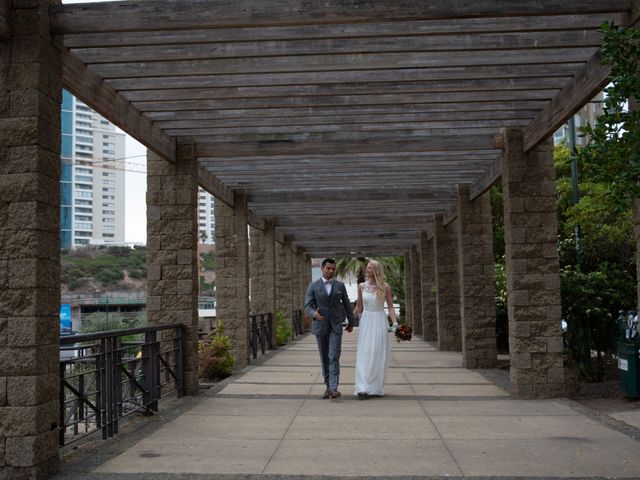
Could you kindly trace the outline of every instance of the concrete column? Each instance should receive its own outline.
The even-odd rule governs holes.
[[[422,321],[422,312],[421,299],[422,295],[421,290],[420,265],[420,259],[417,247],[412,245],[410,250],[411,276],[412,308],[412,324],[413,332],[417,335],[422,336],[423,332]]]
[[[404,255],[404,276],[405,298],[405,306],[404,319],[407,324],[413,325],[413,303],[412,280],[411,259],[410,252],[406,252]]]
[[[503,175],[505,239],[508,299],[510,363],[511,382],[514,395],[523,398],[540,398],[560,396],[564,393],[563,346],[561,330],[561,306],[559,264],[557,240],[556,190],[553,156],[553,146],[551,138],[525,154],[522,145],[522,132],[517,129],[508,129],[505,135],[505,169]]]
[[[236,360],[236,369],[240,369],[248,365],[250,356],[249,303],[249,277],[248,212],[246,195],[237,192],[234,198],[234,207],[230,207],[219,200],[215,200],[215,213],[216,223],[215,227],[216,243],[216,297],[217,304],[216,311],[217,319],[222,321],[225,334],[229,336]]]
[[[436,300],[438,343],[440,350],[447,351],[460,351],[462,347],[461,342],[460,307],[460,298],[458,264],[458,243],[457,238],[458,234],[457,219],[447,225],[443,225],[443,216],[437,213],[434,217],[434,252],[436,279]]]
[[[186,394],[198,394],[198,312],[197,308],[198,288],[197,250],[198,235],[197,214],[198,196],[197,163],[193,144],[188,141],[180,141],[177,146],[176,162],[171,163],[149,150],[147,156],[147,314],[149,325],[183,324],[183,361],[184,375],[183,384]]]
[[[420,236],[420,247],[419,245],[420,257],[421,299],[422,333],[423,339],[427,341],[437,341],[438,337],[437,332],[437,316],[436,307],[435,284],[434,251],[434,244],[433,237],[425,232],[422,232]]]
[[[292,296],[293,283],[292,276],[292,254],[290,241],[283,244],[276,242],[276,307],[284,314],[288,321],[289,325],[293,325],[292,313],[293,309]]]
[[[54,42],[49,33],[48,0],[36,0],[28,2],[14,2],[9,22],[13,33],[9,40],[0,42],[0,479],[44,478],[58,471],[59,349],[60,264],[60,152],[61,42]]]
[[[458,214],[460,233],[458,237],[460,284],[460,298],[463,363],[463,368],[495,368],[497,364],[494,271],[493,253],[492,216],[489,191],[470,202],[468,186],[458,185]]]

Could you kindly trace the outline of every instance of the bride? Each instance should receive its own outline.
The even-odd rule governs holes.
[[[380,396],[384,395],[384,384],[388,367],[389,353],[388,318],[384,311],[384,301],[386,300],[389,313],[395,330],[398,326],[396,314],[393,306],[391,289],[384,281],[384,277],[379,263],[372,259],[367,266],[365,275],[366,281],[358,285],[358,292],[357,303],[353,313],[360,317],[357,341],[355,380],[355,393],[359,399],[365,399],[371,395]]]

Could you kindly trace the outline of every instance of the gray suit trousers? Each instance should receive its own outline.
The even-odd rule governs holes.
[[[341,339],[342,335],[331,331],[325,335],[316,335],[317,344],[320,353],[324,382],[328,389],[334,391],[338,391],[340,369],[339,362],[341,351]]]

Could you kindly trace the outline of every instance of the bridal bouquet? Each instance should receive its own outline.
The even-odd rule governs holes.
[[[412,337],[412,329],[410,325],[406,324],[401,324],[395,331],[396,342],[406,341],[410,341]]]

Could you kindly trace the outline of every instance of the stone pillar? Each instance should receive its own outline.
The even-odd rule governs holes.
[[[410,252],[406,252],[404,255],[404,276],[405,298],[405,306],[404,319],[407,324],[413,325],[413,303],[412,280],[411,259]]]
[[[275,314],[275,233],[273,225],[266,222],[264,231],[251,228],[251,260],[250,264],[251,276],[251,310],[256,313],[268,313]],[[275,346],[275,328],[273,328],[271,343]]]
[[[561,306],[559,264],[557,241],[556,190],[553,158],[553,146],[551,138],[525,155],[522,144],[522,132],[517,129],[508,129],[505,135],[505,169],[503,173],[505,240],[508,298],[510,369],[513,394],[522,398],[542,398],[558,396],[564,394],[563,346],[561,328]]]
[[[292,299],[292,289],[293,285],[292,276],[292,254],[290,241],[283,244],[276,242],[276,308],[282,312],[287,320],[288,324],[292,327],[292,312],[293,308]]]
[[[420,259],[417,247],[412,245],[410,250],[411,276],[412,308],[412,325],[413,331],[417,336],[422,336],[423,332],[422,323],[421,289],[420,266]]]
[[[198,192],[197,165],[193,143],[186,141],[177,144],[176,161],[171,163],[149,150],[147,156],[147,314],[149,325],[183,324],[183,385],[185,393],[194,395],[198,393],[198,311],[197,307],[198,291],[197,247],[198,238],[197,211]]]
[[[58,471],[59,349],[60,264],[60,159],[61,43],[54,42],[49,33],[48,0],[36,0],[28,2],[15,2],[10,20],[12,35],[9,40],[0,42],[0,479],[44,478]]]
[[[436,287],[436,301],[438,344],[441,351],[461,351],[460,298],[458,263],[457,219],[444,226],[442,214],[435,214],[434,219],[434,252]]]
[[[458,237],[460,284],[460,298],[463,363],[463,368],[496,368],[497,362],[494,271],[492,225],[492,216],[489,191],[471,201],[469,197],[469,186],[459,184],[457,201],[460,233]]]
[[[427,341],[437,341],[438,337],[437,332],[437,316],[436,307],[435,284],[434,251],[434,244],[433,237],[425,232],[422,232],[420,236],[420,247],[419,245],[420,257],[421,299],[422,333],[423,339]]]
[[[307,286],[306,281],[306,277],[304,273],[305,263],[305,256],[303,251],[300,248],[294,258],[296,275],[296,283],[294,305],[294,309],[304,311],[304,295],[305,295]]]
[[[236,361],[235,369],[240,369],[249,364],[250,350],[249,310],[249,291],[248,212],[246,195],[241,193],[235,193],[233,208],[216,199],[215,203],[216,267],[216,317],[222,322],[225,334],[229,336]]]

